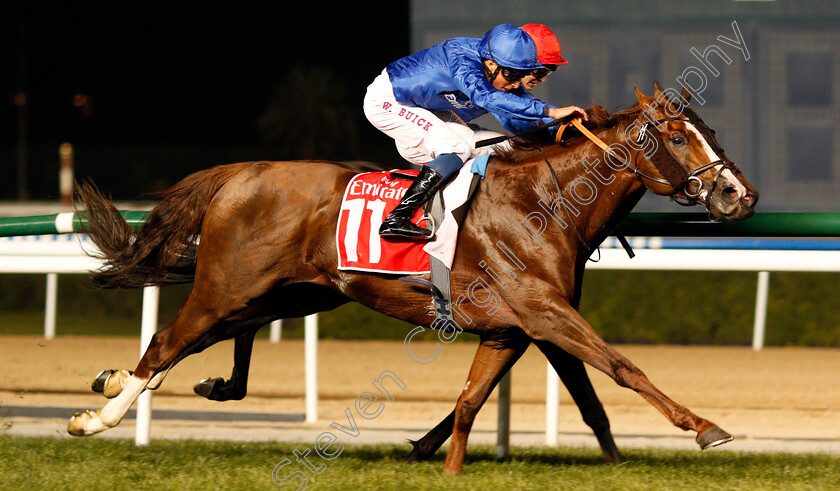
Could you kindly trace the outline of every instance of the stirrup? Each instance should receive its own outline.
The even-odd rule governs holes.
[[[431,235],[429,235],[429,240],[432,240],[435,236],[436,233],[439,228],[435,222],[434,218],[428,213],[424,212],[418,221],[417,226],[424,222],[429,222],[431,226],[425,230],[431,230]]]
[[[390,230],[383,234],[381,227],[379,235],[382,239],[391,242],[403,242],[414,241],[416,242],[433,240],[435,231],[434,226],[434,220],[430,217],[424,215],[419,219],[418,224],[408,221],[406,225],[402,226],[397,225]],[[432,228],[426,229],[419,226],[419,223],[429,220],[432,224]],[[405,228],[409,226],[417,230],[406,231]],[[431,231],[431,234],[427,234],[421,231]]]

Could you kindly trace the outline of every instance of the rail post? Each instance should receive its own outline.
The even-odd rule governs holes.
[[[318,323],[317,314],[311,314],[305,317],[305,390],[306,412],[305,420],[309,423],[316,422],[318,418],[318,403],[317,384],[318,380],[317,361]]]
[[[559,399],[559,391],[560,379],[550,362],[546,362],[547,367],[546,380],[546,405],[545,426],[546,424],[545,437],[546,445],[555,446],[558,444],[558,427]]]
[[[49,340],[54,339],[56,332],[57,291],[58,275],[55,273],[47,273],[46,292],[45,318],[44,325],[44,333],[45,339]]]
[[[65,142],[59,146],[60,167],[59,174],[59,191],[61,198],[62,205],[68,206],[72,205],[73,199],[74,160],[74,150],[72,144]]]
[[[497,434],[497,442],[496,455],[497,459],[504,459],[509,456],[510,446],[510,415],[511,393],[511,370],[509,370],[501,379],[498,386],[498,411]]]
[[[143,302],[141,326],[140,357],[142,358],[151,341],[152,337],[155,333],[157,329],[158,315],[159,293],[160,288],[157,286],[146,286],[143,290]],[[140,446],[148,445],[150,441],[151,410],[151,397],[152,395],[150,390],[144,390],[137,399],[135,445]]]
[[[760,271],[758,274],[758,280],[753,332],[753,350],[758,351],[762,349],[764,343],[766,323],[766,315],[768,299],[769,281],[769,271]]]
[[[281,319],[270,322],[270,342],[275,344],[280,342],[282,335],[282,327],[283,323]]]

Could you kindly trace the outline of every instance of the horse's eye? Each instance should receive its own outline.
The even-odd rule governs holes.
[[[683,138],[679,136],[676,136],[670,139],[671,143],[676,146],[680,146],[684,144],[684,140]]]

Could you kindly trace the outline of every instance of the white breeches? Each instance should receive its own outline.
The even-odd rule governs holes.
[[[394,139],[398,152],[409,162],[419,165],[426,164],[440,155],[452,153],[458,155],[463,162],[475,157],[489,153],[505,144],[475,148],[475,143],[481,140],[502,135],[497,132],[480,129],[476,130],[461,122],[445,122],[430,111],[419,107],[402,105],[395,98],[391,82],[387,73],[383,71],[367,89],[363,105],[364,112],[369,121],[378,129]]]

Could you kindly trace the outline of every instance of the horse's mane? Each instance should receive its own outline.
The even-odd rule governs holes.
[[[549,145],[555,144],[553,133],[546,130],[516,137],[511,140],[512,148],[498,152],[494,155],[501,160],[516,162],[531,156],[533,151]],[[601,106],[596,104],[586,110],[589,120],[585,125],[589,130],[606,129],[611,128],[620,124],[624,124],[637,118],[642,109],[640,105],[636,103],[624,109],[611,113]],[[567,146],[579,141],[580,134],[573,127],[567,130],[571,137],[559,145]]]

